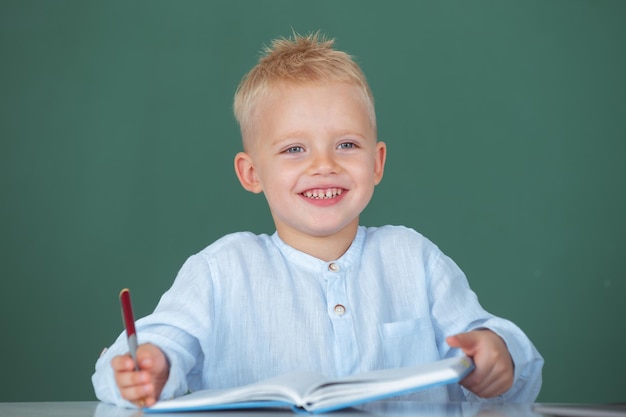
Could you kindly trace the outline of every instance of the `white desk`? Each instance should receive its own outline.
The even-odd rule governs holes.
[[[295,417],[300,416],[287,409],[268,409],[233,411],[216,411],[206,412],[145,414],[139,410],[123,409],[97,402],[24,402],[22,403],[0,403],[0,417],[159,417]],[[361,406],[356,409],[349,409],[321,415],[331,417],[371,417],[376,416],[383,417],[537,417],[547,415],[569,415],[567,414],[543,414],[534,412],[531,405],[510,404],[494,405],[484,405],[472,403],[429,404],[407,401],[380,401]],[[626,406],[615,407],[602,410],[590,410],[582,405],[575,408],[576,412],[571,416],[600,417],[611,417],[626,416]],[[544,408],[552,413],[554,409]]]
[[[150,417],[171,417],[175,416],[202,417],[288,417],[299,416],[290,410],[274,409],[268,409],[233,411],[221,411],[182,413],[145,414],[141,411],[120,408],[96,402],[25,402],[23,403],[0,403],[0,417],[137,417],[141,416]],[[508,404],[497,406],[482,406],[478,404],[427,404],[397,401],[399,402],[377,402],[364,405],[356,409],[349,409],[321,415],[332,417],[359,417],[378,416],[401,417],[536,417],[541,415],[533,413],[530,406]]]

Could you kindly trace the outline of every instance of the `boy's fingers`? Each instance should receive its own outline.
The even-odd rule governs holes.
[[[133,361],[129,354],[125,355],[121,355],[114,357],[111,361],[111,365],[116,372],[131,371],[135,369],[135,366]]]
[[[126,388],[139,386],[145,384],[149,382],[149,378],[146,378],[145,373],[141,372],[134,372],[123,372],[115,373],[115,378],[117,385],[121,388]]]
[[[116,375],[116,381],[122,397],[140,407],[155,404],[154,393],[155,389],[147,373],[143,372],[126,372]]]
[[[469,384],[464,386],[474,393],[480,397],[485,398],[491,398],[504,393],[508,390],[502,380],[496,379],[492,380],[488,379],[472,385]]]
[[[149,402],[154,403],[152,392],[153,393],[152,383],[144,385],[128,387],[119,390],[122,397],[140,407],[145,406]]]
[[[480,397],[485,398],[490,398],[505,393],[512,385],[512,376],[509,378],[505,370],[501,370],[497,367],[489,366],[487,368],[483,367],[478,367],[465,378],[461,382],[462,385]]]
[[[146,344],[138,346],[137,355],[137,361],[140,369],[136,371],[135,364],[129,354],[116,356],[110,361],[114,372],[114,377],[122,398],[131,402],[139,407],[150,406],[155,404],[165,383],[169,374],[169,365],[161,350],[154,345]]]
[[[485,390],[491,383],[489,380],[489,375],[486,374],[483,369],[477,368],[465,378],[461,382],[462,385],[477,395],[481,397],[485,397]]]
[[[153,362],[152,357],[148,356],[146,357],[142,357],[138,358],[138,362],[140,369],[149,371],[152,369],[154,361]]]
[[[451,347],[458,348],[462,349],[465,353],[469,355],[473,353],[478,341],[477,335],[472,332],[468,332],[466,333],[462,333],[448,337],[446,341]]]

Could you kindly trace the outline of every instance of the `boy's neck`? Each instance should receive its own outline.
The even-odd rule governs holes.
[[[282,241],[297,250],[327,262],[339,259],[348,249],[351,245],[356,235],[358,227],[358,222],[330,236],[314,236],[296,233],[292,231],[277,230],[278,234]]]

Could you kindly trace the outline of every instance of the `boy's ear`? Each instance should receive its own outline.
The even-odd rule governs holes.
[[[234,167],[238,178],[243,188],[248,191],[255,193],[259,193],[263,191],[261,185],[256,175],[255,169],[250,155],[244,152],[240,152],[235,156],[234,163]]]
[[[375,185],[378,185],[381,181],[383,177],[386,158],[386,144],[380,141],[376,143],[375,165],[374,169],[375,177]]]

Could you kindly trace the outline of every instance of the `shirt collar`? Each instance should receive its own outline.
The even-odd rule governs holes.
[[[366,227],[359,226],[355,237],[352,243],[346,252],[338,259],[327,262],[307,254],[292,247],[287,244],[279,237],[277,232],[274,232],[270,239],[284,257],[291,263],[300,267],[316,271],[328,269],[330,263],[338,264],[341,269],[348,269],[354,264],[358,262],[361,257],[362,252],[366,237]]]

